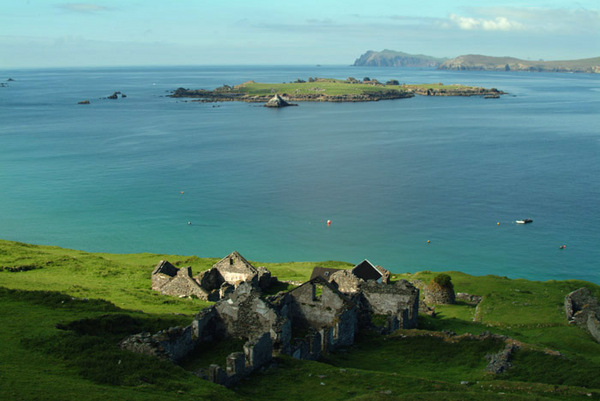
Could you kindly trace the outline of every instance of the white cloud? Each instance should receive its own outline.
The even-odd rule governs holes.
[[[561,8],[505,7],[468,7],[464,11],[477,18],[471,18],[477,21],[489,21],[500,22],[498,17],[506,19],[506,23],[515,24],[523,29],[540,32],[541,31],[565,34],[577,32],[588,32],[591,34],[597,34],[600,30],[600,11],[580,8],[575,9]],[[454,16],[455,20],[451,20],[455,27],[460,21],[460,19],[465,17]]]
[[[459,16],[459,15],[452,14],[449,16],[450,26],[456,26],[463,30],[473,30],[496,31],[508,31],[521,30],[525,28],[524,25],[518,22],[509,20],[505,17],[497,17],[493,19],[476,18]]]

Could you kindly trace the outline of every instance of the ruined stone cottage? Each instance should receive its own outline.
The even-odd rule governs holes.
[[[392,273],[380,266],[373,265],[372,263],[365,259],[350,270],[337,269],[331,268],[315,267],[313,270],[310,278],[311,280],[317,277],[321,277],[329,281],[331,281],[334,274],[345,271],[350,273],[355,277],[367,281],[375,281],[381,283],[388,284]]]
[[[208,270],[200,273],[196,278],[192,276],[191,267],[177,268],[167,261],[160,261],[152,273],[152,289],[160,292],[165,295],[184,297],[195,296],[205,300],[214,301],[224,298],[234,290],[240,283],[251,282],[263,289],[268,288],[274,281],[269,271],[263,267],[255,268],[241,255],[236,250],[219,261]]]
[[[123,348],[172,360],[176,363],[187,356],[201,343],[208,343],[230,338],[247,340],[243,352],[233,353],[226,359],[226,369],[212,364],[205,378],[219,384],[232,385],[248,374],[269,362],[274,352],[293,356],[300,359],[319,359],[322,355],[339,347],[352,345],[359,330],[376,327],[381,332],[389,332],[396,329],[417,327],[419,290],[404,280],[391,284],[384,284],[385,273],[371,264],[360,263],[356,272],[369,275],[370,279],[365,280],[357,276],[353,270],[328,271],[329,280],[319,275],[289,291],[266,297],[261,294],[261,285],[271,281],[270,273],[256,269],[235,251],[194,279],[189,268],[179,269],[162,260],[152,273],[153,288],[165,293],[175,288],[187,291],[194,291],[212,289],[208,296],[225,287],[231,288],[228,293],[213,305],[199,312],[189,326],[169,329],[152,335],[144,333],[128,337],[120,343]]]
[[[202,299],[207,299],[209,292],[202,288],[198,282],[192,276],[192,272],[191,267],[177,268],[167,261],[161,260],[152,272],[152,289],[160,292],[165,295],[178,296],[196,296]]]

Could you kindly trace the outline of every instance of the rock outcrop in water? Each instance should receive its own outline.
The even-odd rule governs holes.
[[[288,103],[287,101],[283,99],[280,95],[277,94],[267,102],[265,103],[265,107],[276,108],[278,108],[290,106],[297,106],[297,104]]]

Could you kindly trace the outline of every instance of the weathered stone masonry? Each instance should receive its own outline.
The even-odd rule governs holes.
[[[231,338],[247,340],[243,352],[233,353],[226,358],[225,370],[217,365],[211,365],[206,378],[211,381],[228,386],[236,383],[243,377],[269,363],[274,352],[290,355],[297,358],[316,360],[336,347],[353,345],[358,330],[373,326],[373,315],[387,316],[385,327],[377,327],[383,334],[401,328],[415,328],[417,323],[419,291],[411,284],[403,280],[392,285],[384,284],[385,269],[373,267],[377,280],[366,281],[347,270],[332,272],[328,279],[318,276],[290,291],[267,297],[261,296],[261,288],[267,288],[273,281],[269,271],[263,268],[255,269],[238,252],[233,252],[195,279],[191,276],[191,268],[178,269],[166,261],[161,261],[152,274],[152,287],[166,294],[185,296],[195,295],[204,290],[208,299],[221,299],[217,303],[199,312],[189,326],[172,328],[155,334],[143,333],[126,338],[120,345],[125,349],[171,360],[176,363],[186,357],[200,344]],[[372,264],[363,262],[359,266],[371,268]]]

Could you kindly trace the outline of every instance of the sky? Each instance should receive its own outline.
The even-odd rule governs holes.
[[[475,0],[346,0],[342,1],[314,0],[94,0],[79,2],[52,0],[3,0],[0,15],[0,68],[167,65],[348,65],[368,50],[392,50],[450,58],[466,54],[480,54],[492,56],[510,56],[531,60],[561,60],[600,57],[600,0],[511,0],[497,1]]]

